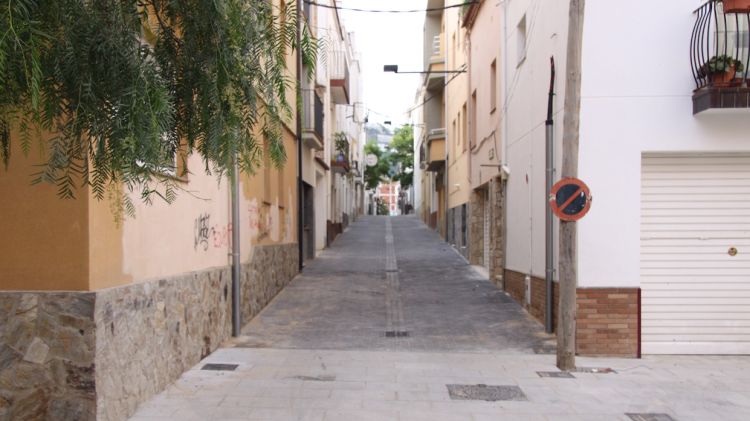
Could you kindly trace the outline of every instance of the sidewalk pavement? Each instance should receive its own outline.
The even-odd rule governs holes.
[[[336,420],[345,421],[368,420],[475,420],[573,421],[632,420],[627,413],[662,413],[677,421],[750,420],[750,357],[652,356],[641,359],[605,359],[577,358],[578,367],[614,369],[615,373],[573,373],[573,378],[541,378],[537,371],[556,372],[554,355],[483,353],[444,353],[344,350],[263,349],[225,347],[212,354],[163,392],[142,406],[130,421],[261,420]],[[508,401],[453,400],[446,385],[519,386],[527,400]],[[208,363],[237,364],[235,371],[212,371],[200,369]],[[648,420],[662,421],[668,418],[642,418]]]

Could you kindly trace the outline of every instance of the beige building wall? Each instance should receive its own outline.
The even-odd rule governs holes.
[[[230,264],[232,225],[228,177],[205,173],[205,164],[197,153],[187,158],[187,176],[176,180],[177,200],[169,204],[155,196],[152,204],[143,203],[139,191],[110,191],[103,200],[96,199],[87,187],[80,189],[74,200],[59,199],[56,187],[48,184],[31,185],[32,175],[40,170],[35,165],[45,162],[40,149],[33,149],[27,157],[21,152],[18,133],[12,133],[11,159],[7,170],[0,170],[0,192],[4,199],[0,205],[0,234],[6,241],[0,245],[0,290],[94,290],[148,281]],[[273,167],[269,159],[263,158],[254,174],[242,174],[240,184],[240,246],[243,264],[251,261],[255,246],[296,243],[297,184],[295,89],[291,86],[286,95],[293,112],[284,118],[284,143],[287,159],[282,168]],[[135,207],[136,217],[123,216],[116,206],[123,194],[129,195]],[[290,48],[287,55],[288,77],[295,80],[295,58]]]
[[[469,134],[470,141],[469,146],[471,153],[469,159],[471,185],[474,189],[485,184],[498,174],[501,161],[501,150],[502,134],[500,121],[502,112],[501,92],[502,82],[500,48],[502,22],[501,7],[490,1],[483,0],[478,6],[474,6],[476,13],[469,16],[469,58],[470,62],[468,107],[470,115]]]
[[[447,84],[444,98],[446,103],[446,125],[448,148],[448,178],[449,182],[448,191],[448,207],[452,208],[468,203],[471,191],[471,185],[469,180],[468,159],[468,77],[466,73],[446,76],[452,81]],[[468,46],[466,29],[461,25],[460,14],[460,8],[451,8],[444,11],[444,20],[447,63],[447,70],[459,70],[467,66],[467,50]],[[447,6],[463,3],[458,0],[445,1]]]
[[[59,198],[56,187],[49,184],[30,186],[35,174],[40,169],[34,166],[45,161],[38,145],[35,141],[28,156],[24,155],[18,140],[20,135],[17,131],[12,131],[11,140],[10,160],[6,169],[0,164],[0,216],[0,284],[0,290],[88,290],[88,229],[87,218],[89,205],[87,189],[77,190],[75,200],[63,200]]]

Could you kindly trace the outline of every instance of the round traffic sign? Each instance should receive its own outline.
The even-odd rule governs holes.
[[[366,157],[366,164],[368,167],[372,167],[376,165],[378,161],[378,157],[374,154],[368,154]]]
[[[554,214],[564,221],[576,221],[582,218],[589,210],[591,206],[591,196],[588,186],[581,180],[574,178],[564,178],[556,183],[551,190],[548,201],[551,208]]]

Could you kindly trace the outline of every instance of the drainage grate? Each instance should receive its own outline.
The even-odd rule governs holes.
[[[385,336],[390,338],[401,337],[409,337],[409,332],[407,331],[385,331]]]
[[[636,421],[676,421],[670,415],[662,413],[627,413],[626,416],[628,416],[631,420]]]
[[[569,372],[565,372],[557,371],[555,372],[537,372],[538,375],[543,378],[576,378]]]
[[[618,373],[614,370],[610,368],[606,367],[579,367],[574,371],[581,373],[605,374],[616,374]]]
[[[475,385],[461,385],[451,384],[447,386],[451,400],[471,400],[494,401],[528,401],[527,397],[518,386],[490,386],[481,384]]]
[[[200,369],[202,370],[217,371],[234,371],[238,366],[238,364],[229,364],[211,363],[207,363]]]

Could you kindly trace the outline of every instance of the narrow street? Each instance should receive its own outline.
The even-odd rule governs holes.
[[[428,229],[415,217],[370,217],[357,221],[318,258],[310,262],[292,284],[285,288],[269,306],[243,330],[245,337],[237,346],[268,348],[393,350],[416,351],[459,351],[518,353],[552,352],[554,347],[551,337],[545,334],[542,326],[527,315],[518,304],[485,279],[434,232]]]
[[[578,372],[556,379],[554,341],[523,309],[472,268],[434,233],[413,217],[365,217],[356,222],[246,326],[241,337],[224,345],[159,395],[142,405],[130,421],[203,420],[574,420],[630,420],[628,413],[668,414],[679,420],[741,420],[750,417],[750,402],[745,389],[750,380],[750,370],[745,357],[649,357],[641,359],[578,358],[579,367],[610,368],[615,372]],[[470,385],[479,387],[473,391],[449,390]],[[495,391],[492,386],[509,387]],[[543,377],[539,372],[554,373]]]

